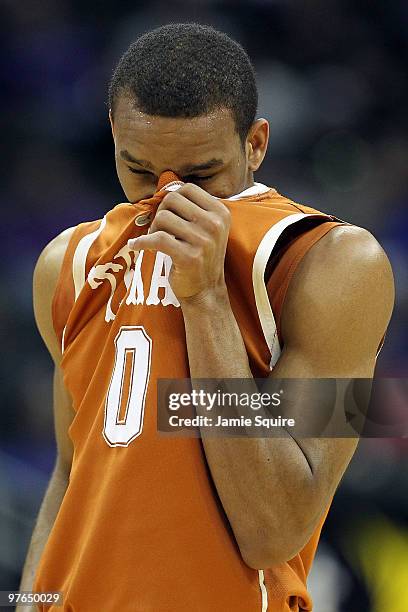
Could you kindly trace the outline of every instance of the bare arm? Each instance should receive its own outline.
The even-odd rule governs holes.
[[[61,350],[53,328],[51,312],[52,301],[65,251],[73,229],[69,228],[53,240],[43,251],[40,256],[35,269],[33,283],[34,311],[38,329],[55,363],[53,397],[55,432],[57,447],[57,458],[47,490],[42,503],[30,543],[23,570],[20,585],[20,591],[32,590],[34,579],[40,559],[68,485],[73,453],[72,443],[68,435],[68,429],[72,421],[74,414],[70,397],[64,386],[59,365],[61,357]],[[17,610],[35,611],[35,607],[18,606]]]
[[[390,319],[394,296],[393,278],[389,261],[375,238],[365,230],[355,227],[340,227],[333,229],[309,250],[294,274],[282,312],[282,327],[284,349],[270,378],[271,385],[277,378],[371,378],[374,372],[376,352]],[[357,443],[355,439],[325,438],[294,439],[285,428],[275,428],[279,438],[203,438],[204,449],[214,482],[245,562],[257,570],[287,561],[303,548],[316,527],[354,452]],[[194,184],[185,184],[177,191],[167,194],[161,202],[148,234],[129,241],[130,248],[160,250],[172,258],[170,283],[180,303],[184,319],[191,378],[244,378],[256,389],[241,333],[231,308],[224,277],[224,262],[231,215],[224,205]],[[301,393],[295,403],[295,415],[304,413]],[[195,409],[203,415],[202,407],[198,405]]]
[[[363,229],[348,228],[334,228],[312,248],[301,263],[293,279],[283,308],[282,325],[285,347],[270,378],[371,378],[374,372],[376,351],[389,321],[393,300],[392,272],[386,255],[372,236]],[[277,438],[202,438],[206,455],[218,492],[246,563],[256,569],[268,567],[289,560],[307,543],[336,489],[357,445],[356,438],[308,438],[297,440],[281,428]],[[252,378],[240,332],[224,292],[220,290],[217,298],[213,292],[200,300],[192,299],[182,303],[191,373],[193,378],[224,377]],[[302,397],[294,409],[302,414]]]

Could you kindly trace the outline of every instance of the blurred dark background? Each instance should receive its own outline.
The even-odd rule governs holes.
[[[67,0],[32,2],[1,1],[0,76],[3,91],[1,119],[2,148],[1,214],[0,235],[4,263],[0,273],[1,360],[0,506],[0,589],[17,589],[29,539],[55,458],[51,397],[51,362],[35,328],[32,311],[31,280],[36,259],[47,242],[66,227],[99,217],[125,197],[116,178],[106,102],[108,82],[115,64],[130,42],[147,30],[170,21],[196,21],[222,29],[244,45],[256,66],[260,95],[259,114],[271,122],[269,153],[255,179],[277,188],[282,194],[369,229],[385,248],[393,265],[397,294],[396,308],[378,364],[378,376],[407,377],[408,227],[408,79],[407,75],[408,9],[407,1],[273,0],[163,2]],[[361,443],[338,492],[326,524],[310,581],[316,612],[405,612],[408,584],[408,444],[402,439],[365,439]]]

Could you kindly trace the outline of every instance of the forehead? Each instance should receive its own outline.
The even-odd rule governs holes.
[[[121,96],[118,101],[114,113],[114,129],[117,146],[141,157],[152,160],[156,157],[165,165],[174,166],[175,161],[181,167],[184,163],[203,162],[210,154],[212,158],[216,152],[226,158],[235,145],[239,145],[239,137],[236,131],[234,120],[230,110],[225,108],[215,110],[204,116],[191,118],[177,117],[165,117],[146,114],[136,109],[134,102],[127,97]]]

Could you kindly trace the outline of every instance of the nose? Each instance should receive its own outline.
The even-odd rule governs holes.
[[[160,191],[166,186],[170,183],[182,183],[181,179],[172,171],[171,170],[167,170],[161,173],[158,181],[156,193]]]

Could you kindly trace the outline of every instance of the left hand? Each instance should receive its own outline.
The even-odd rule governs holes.
[[[230,212],[224,204],[194,184],[186,183],[178,190],[167,194],[160,204],[150,228],[149,233],[129,241],[129,246],[138,250],[147,250],[160,251],[170,256],[173,263],[170,274],[170,284],[179,301],[205,294],[209,291],[225,288],[224,273],[224,263],[230,224]]]

